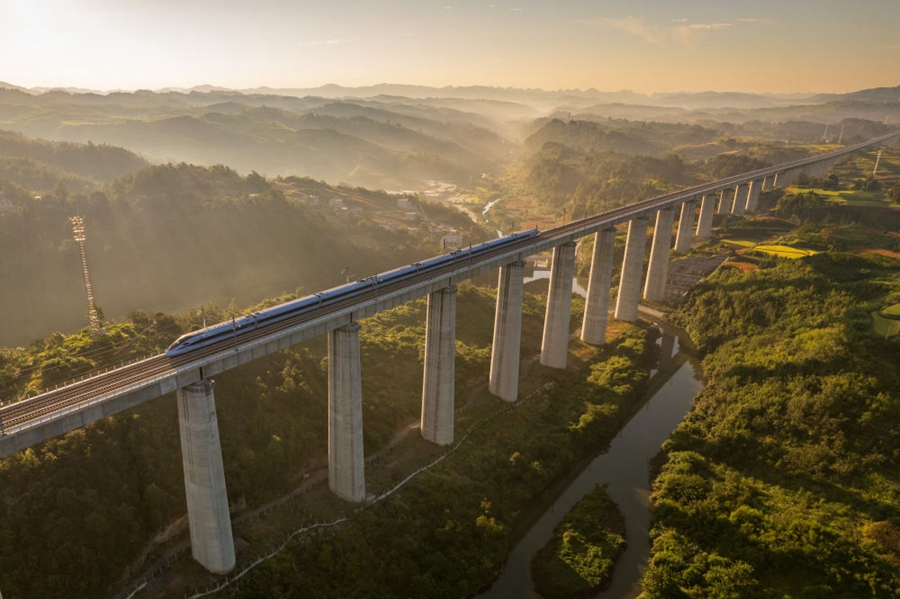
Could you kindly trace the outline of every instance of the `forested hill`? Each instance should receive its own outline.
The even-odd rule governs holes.
[[[525,139],[522,159],[512,169],[515,174],[515,193],[551,215],[550,220],[566,217],[583,217],[682,188],[838,149],[843,146],[835,142],[843,135],[843,143],[867,139],[891,131],[889,124],[858,119],[847,119],[830,128],[829,141],[823,140],[823,125],[811,122],[764,123],[752,122],[743,124],[708,122],[703,125],[586,117],[577,119],[541,119],[534,121],[532,133]],[[504,215],[506,207],[502,205],[492,210],[492,219],[499,223],[515,222],[515,218]]]
[[[611,440],[623,422],[640,406],[648,384],[646,372],[657,363],[656,330],[618,323],[603,348],[582,346],[570,355],[567,371],[534,369],[521,384],[523,402],[514,406],[484,392],[489,369],[496,293],[464,282],[459,287],[455,387],[458,391],[455,438],[461,442],[452,449],[436,446],[409,429],[420,417],[427,302],[424,297],[363,320],[360,334],[366,489],[377,497],[407,480],[402,489],[332,528],[311,525],[354,513],[354,506],[330,493],[327,486],[328,384],[324,335],[216,376],[216,406],[238,563],[229,597],[467,597],[486,585],[503,565],[514,538],[512,532],[534,500]],[[175,401],[172,393],[0,460],[0,584],[6,597],[124,597],[150,572],[158,575],[135,597],[182,597],[209,586],[210,574],[191,559]],[[109,336],[92,338],[86,329],[72,336],[55,335],[21,350],[0,350],[0,391],[34,389],[70,375],[164,348],[173,337],[200,324],[200,315],[135,312],[122,322],[109,325]],[[522,315],[522,352],[529,357],[539,352],[546,297],[525,292]],[[247,565],[280,544],[285,551],[236,579]],[[309,531],[284,547],[285,536],[301,528]],[[572,313],[582,313],[583,301],[575,299]],[[185,548],[168,560],[179,544]]]
[[[806,597],[820,599],[857,597],[892,598],[900,597],[900,446],[896,432],[900,426],[900,381],[897,376],[898,336],[875,329],[875,319],[900,301],[900,261],[882,256],[826,252],[801,260],[768,260],[749,273],[727,268],[694,289],[676,315],[705,353],[703,366],[708,385],[695,401],[695,407],[664,447],[668,461],[654,484],[653,556],[643,581],[645,599],[680,597]]]
[[[226,164],[245,174],[254,170],[269,176],[297,175],[376,188],[393,189],[420,188],[422,180],[468,180],[493,169],[509,156],[502,119],[496,119],[497,107],[470,102],[433,103],[387,98],[336,102],[322,97],[302,98],[221,91],[181,93],[140,91],[132,93],[74,94],[56,90],[35,96],[20,90],[0,89],[0,127],[47,139],[111,144],[124,147],[158,161],[183,161],[203,165]]]
[[[270,181],[255,173],[243,177],[229,168],[172,164],[150,167],[113,181],[105,191],[73,195],[63,185],[39,197],[7,181],[0,181],[6,204],[0,215],[0,302],[9,318],[0,330],[0,346],[20,345],[58,330],[71,332],[83,326],[86,309],[79,253],[67,218],[78,213],[85,218],[87,234],[86,248],[95,299],[110,318],[118,318],[135,309],[162,311],[198,309],[209,301],[223,306],[234,300],[241,306],[300,288],[312,292],[345,282],[347,274],[365,276],[440,253],[440,231],[431,232],[424,223],[410,222],[396,209],[397,198],[381,192],[341,187],[299,178]],[[434,206],[427,213],[464,230],[473,226],[464,215]],[[477,242],[481,233],[471,228],[466,238]],[[328,201],[339,197],[344,205],[333,209]]]
[[[679,125],[651,122],[652,123],[621,120],[599,123],[586,120],[572,120],[565,122],[558,119],[553,119],[546,122],[525,141],[525,150],[530,153],[538,152],[545,143],[552,142],[561,143],[581,151],[599,151],[612,150],[625,154],[657,155],[671,151],[683,145],[709,143],[721,135],[720,130],[701,127],[697,125]]]
[[[0,128],[55,140],[119,145],[158,161],[183,161],[199,164],[226,164],[245,174],[253,170],[268,175],[298,175],[377,188],[417,188],[423,180],[451,179],[459,184],[502,169],[518,153],[520,140],[555,117],[604,122],[604,128],[588,135],[607,149],[656,155],[672,145],[671,134],[704,137],[715,131],[730,136],[765,135],[794,140],[816,141],[827,136],[826,123],[835,139],[840,136],[843,123],[856,119],[895,123],[900,112],[895,90],[866,90],[840,96],[782,97],[725,93],[640,95],[629,92],[604,93],[593,90],[560,90],[555,92],[489,88],[431,88],[387,85],[356,89],[333,86],[304,90],[230,90],[203,86],[190,90],[178,90],[92,93],[81,90],[26,90],[0,82]],[[609,118],[637,120],[644,132],[608,126]],[[547,129],[531,146],[533,152],[544,141],[561,141]],[[653,119],[676,125],[671,131],[645,121]],[[844,142],[852,139],[856,133],[847,130]],[[680,144],[697,146],[697,139]]]
[[[815,144],[831,142],[853,143],[890,132],[894,127],[881,122],[847,117],[830,126],[827,130],[819,122],[795,120],[780,122],[768,122],[758,121],[739,123],[709,120],[701,124],[680,123],[600,117],[586,113],[576,119],[539,119],[534,121],[533,130],[524,143],[526,155],[537,154],[546,143],[559,143],[583,153],[613,151],[624,154],[658,156],[674,152],[687,159],[705,159],[718,154],[774,145],[788,147],[792,144]]]
[[[98,189],[100,184],[147,167],[150,163],[145,159],[125,149],[114,146],[50,141],[29,138],[19,133],[0,130],[0,179],[12,182],[24,188],[40,193],[53,190],[61,181],[72,193],[89,193]]]

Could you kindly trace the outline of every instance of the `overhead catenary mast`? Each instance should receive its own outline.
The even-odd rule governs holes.
[[[91,331],[91,336],[97,336],[103,333],[101,326],[101,320],[94,300],[85,251],[84,243],[86,239],[83,216],[74,216],[69,219],[72,226],[74,240],[78,243],[80,251],[83,269],[84,283],[88,304],[88,312]]]

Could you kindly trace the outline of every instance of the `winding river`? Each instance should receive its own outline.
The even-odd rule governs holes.
[[[582,497],[600,484],[608,483],[607,492],[625,518],[627,548],[616,564],[611,585],[596,599],[632,599],[640,594],[639,581],[650,554],[649,525],[650,521],[649,504],[650,489],[648,462],[691,408],[693,399],[703,387],[697,366],[679,351],[679,339],[662,327],[659,369],[651,372],[650,388],[652,395],[642,409],[623,428],[612,442],[608,451],[596,457],[562,493],[512,550],[501,574],[487,591],[475,597],[479,599],[541,599],[534,589],[529,566],[533,557],[551,538],[556,526]],[[524,282],[549,277],[549,271],[536,271]],[[487,221],[489,211],[501,198],[497,198],[485,206],[481,216]],[[573,279],[573,291],[584,297],[587,291]]]
[[[651,389],[657,389],[642,409],[629,421],[612,442],[608,451],[596,457],[555,501],[512,550],[501,575],[486,592],[477,596],[481,598],[540,598],[539,594],[534,590],[530,574],[530,562],[537,551],[549,541],[556,526],[578,501],[598,484],[608,483],[607,492],[623,514],[626,522],[627,549],[617,562],[611,586],[597,597],[604,599],[631,599],[640,593],[639,580],[650,553],[649,526],[650,522],[648,460],[658,452],[661,445],[691,408],[693,399],[703,386],[694,365],[678,349],[678,339],[665,333],[660,339],[661,351],[660,369],[650,378]]]

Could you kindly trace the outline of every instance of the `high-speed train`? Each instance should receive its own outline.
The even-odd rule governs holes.
[[[419,273],[425,273],[447,265],[468,260],[482,255],[488,252],[539,235],[539,229],[531,229],[433,258],[358,281],[350,283],[253,313],[183,335],[170,345],[165,353],[169,356],[175,356],[228,339],[237,339],[241,334],[303,313],[311,309],[353,296],[378,286],[404,280]]]

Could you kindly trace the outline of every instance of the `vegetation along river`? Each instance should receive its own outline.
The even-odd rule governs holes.
[[[628,548],[617,562],[610,587],[597,597],[604,599],[636,598],[640,591],[638,582],[650,552],[649,527],[649,485],[648,462],[691,408],[693,399],[703,387],[698,370],[678,349],[677,339],[665,333],[660,339],[661,351],[660,369],[650,381],[652,395],[646,404],[624,427],[612,442],[608,451],[596,457],[562,493],[512,550],[501,575],[480,598],[540,598],[533,587],[530,572],[530,563],[537,551],[549,541],[556,526],[583,496],[594,489],[597,484],[608,483],[607,492],[625,518]]]

